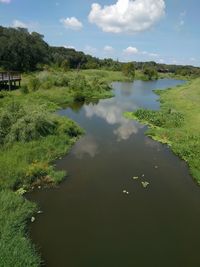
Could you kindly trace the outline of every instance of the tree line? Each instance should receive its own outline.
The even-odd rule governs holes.
[[[47,44],[44,40],[44,36],[36,32],[30,33],[27,29],[21,28],[8,28],[0,26],[0,68],[4,70],[13,70],[27,72],[43,69],[46,66],[51,66],[67,70],[70,69],[105,69],[117,71],[122,71],[129,76],[134,76],[134,70],[141,70],[146,75],[150,77],[156,77],[158,72],[168,72],[181,75],[200,75],[200,68],[189,66],[159,64],[155,62],[138,62],[124,63],[110,58],[102,59],[97,58],[72,49],[61,47],[54,47]]]

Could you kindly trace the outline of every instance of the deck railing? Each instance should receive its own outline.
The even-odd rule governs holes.
[[[19,72],[15,72],[11,71],[13,72],[0,72],[0,81],[4,82],[5,80],[5,82],[10,81],[17,81],[21,80],[21,74]]]

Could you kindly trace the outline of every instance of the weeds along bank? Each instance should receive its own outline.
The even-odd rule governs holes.
[[[66,175],[64,172],[55,170],[52,164],[54,160],[67,153],[71,147],[84,131],[74,122],[67,118],[56,115],[54,111],[66,105],[69,105],[75,101],[89,101],[102,98],[111,97],[112,93],[111,89],[107,82],[114,78],[117,80],[118,74],[104,72],[104,79],[100,79],[98,75],[94,75],[94,73],[64,73],[43,71],[36,74],[24,75],[23,84],[20,90],[10,92],[0,91],[0,144],[1,148],[0,157],[0,259],[0,266],[5,267],[40,266],[40,259],[26,234],[26,224],[38,209],[35,204],[28,201],[21,195],[34,186],[58,184]]]
[[[148,130],[147,135],[151,136],[153,139],[169,145],[175,154],[188,163],[191,173],[195,179],[200,185],[200,77],[185,84],[172,89],[170,89],[163,91],[156,91],[160,96],[161,108],[159,111],[155,111],[140,109],[135,112],[126,112],[125,116],[131,119],[136,119],[145,124],[149,125],[150,129]]]

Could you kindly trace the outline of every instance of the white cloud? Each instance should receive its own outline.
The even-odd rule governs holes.
[[[35,31],[39,31],[39,23],[37,22],[24,22],[16,19],[16,20],[13,21],[11,25],[11,27],[18,28],[25,28],[29,30],[31,32]]]
[[[164,59],[161,58],[157,61],[162,64],[164,63]]]
[[[105,32],[120,33],[124,32],[129,33],[135,33],[139,32],[144,31],[150,28],[160,19],[164,16],[165,12],[165,4],[164,0],[118,0],[115,4],[108,6],[101,7],[101,5],[93,2],[90,13],[88,18],[90,22],[95,24],[99,27]]]
[[[86,45],[84,49],[84,52],[90,54],[91,55],[95,55],[97,51],[97,49],[89,45]]]
[[[73,46],[69,45],[63,45],[64,48],[71,49],[77,49]]]
[[[63,24],[65,28],[75,30],[81,30],[83,28],[83,24],[76,18],[75,17],[71,17],[71,18],[62,19],[59,21]]]
[[[138,54],[139,52],[139,50],[135,47],[130,46],[125,49],[123,51],[124,54],[129,54],[127,55],[134,54]]]
[[[12,27],[17,28],[28,28],[28,25],[27,24],[23,22],[18,20],[14,20],[12,24]]]
[[[150,58],[157,58],[160,56],[156,53],[152,53],[145,51],[140,51],[138,48],[130,46],[128,47],[127,48],[123,50],[123,54],[128,55],[126,56],[135,55],[141,55],[146,56]]]
[[[176,26],[176,28],[179,32],[185,24],[186,11],[184,11],[180,13],[179,16],[178,22]]]
[[[10,3],[12,1],[10,0],[0,0],[0,3]]]
[[[104,45],[104,50],[105,52],[109,52],[110,53],[114,51],[114,48],[112,46],[106,45],[105,47]]]

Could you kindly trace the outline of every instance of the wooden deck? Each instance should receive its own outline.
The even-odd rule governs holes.
[[[4,89],[8,89],[11,90],[13,88],[20,87],[21,79],[21,74],[18,72],[0,72],[0,88]]]

